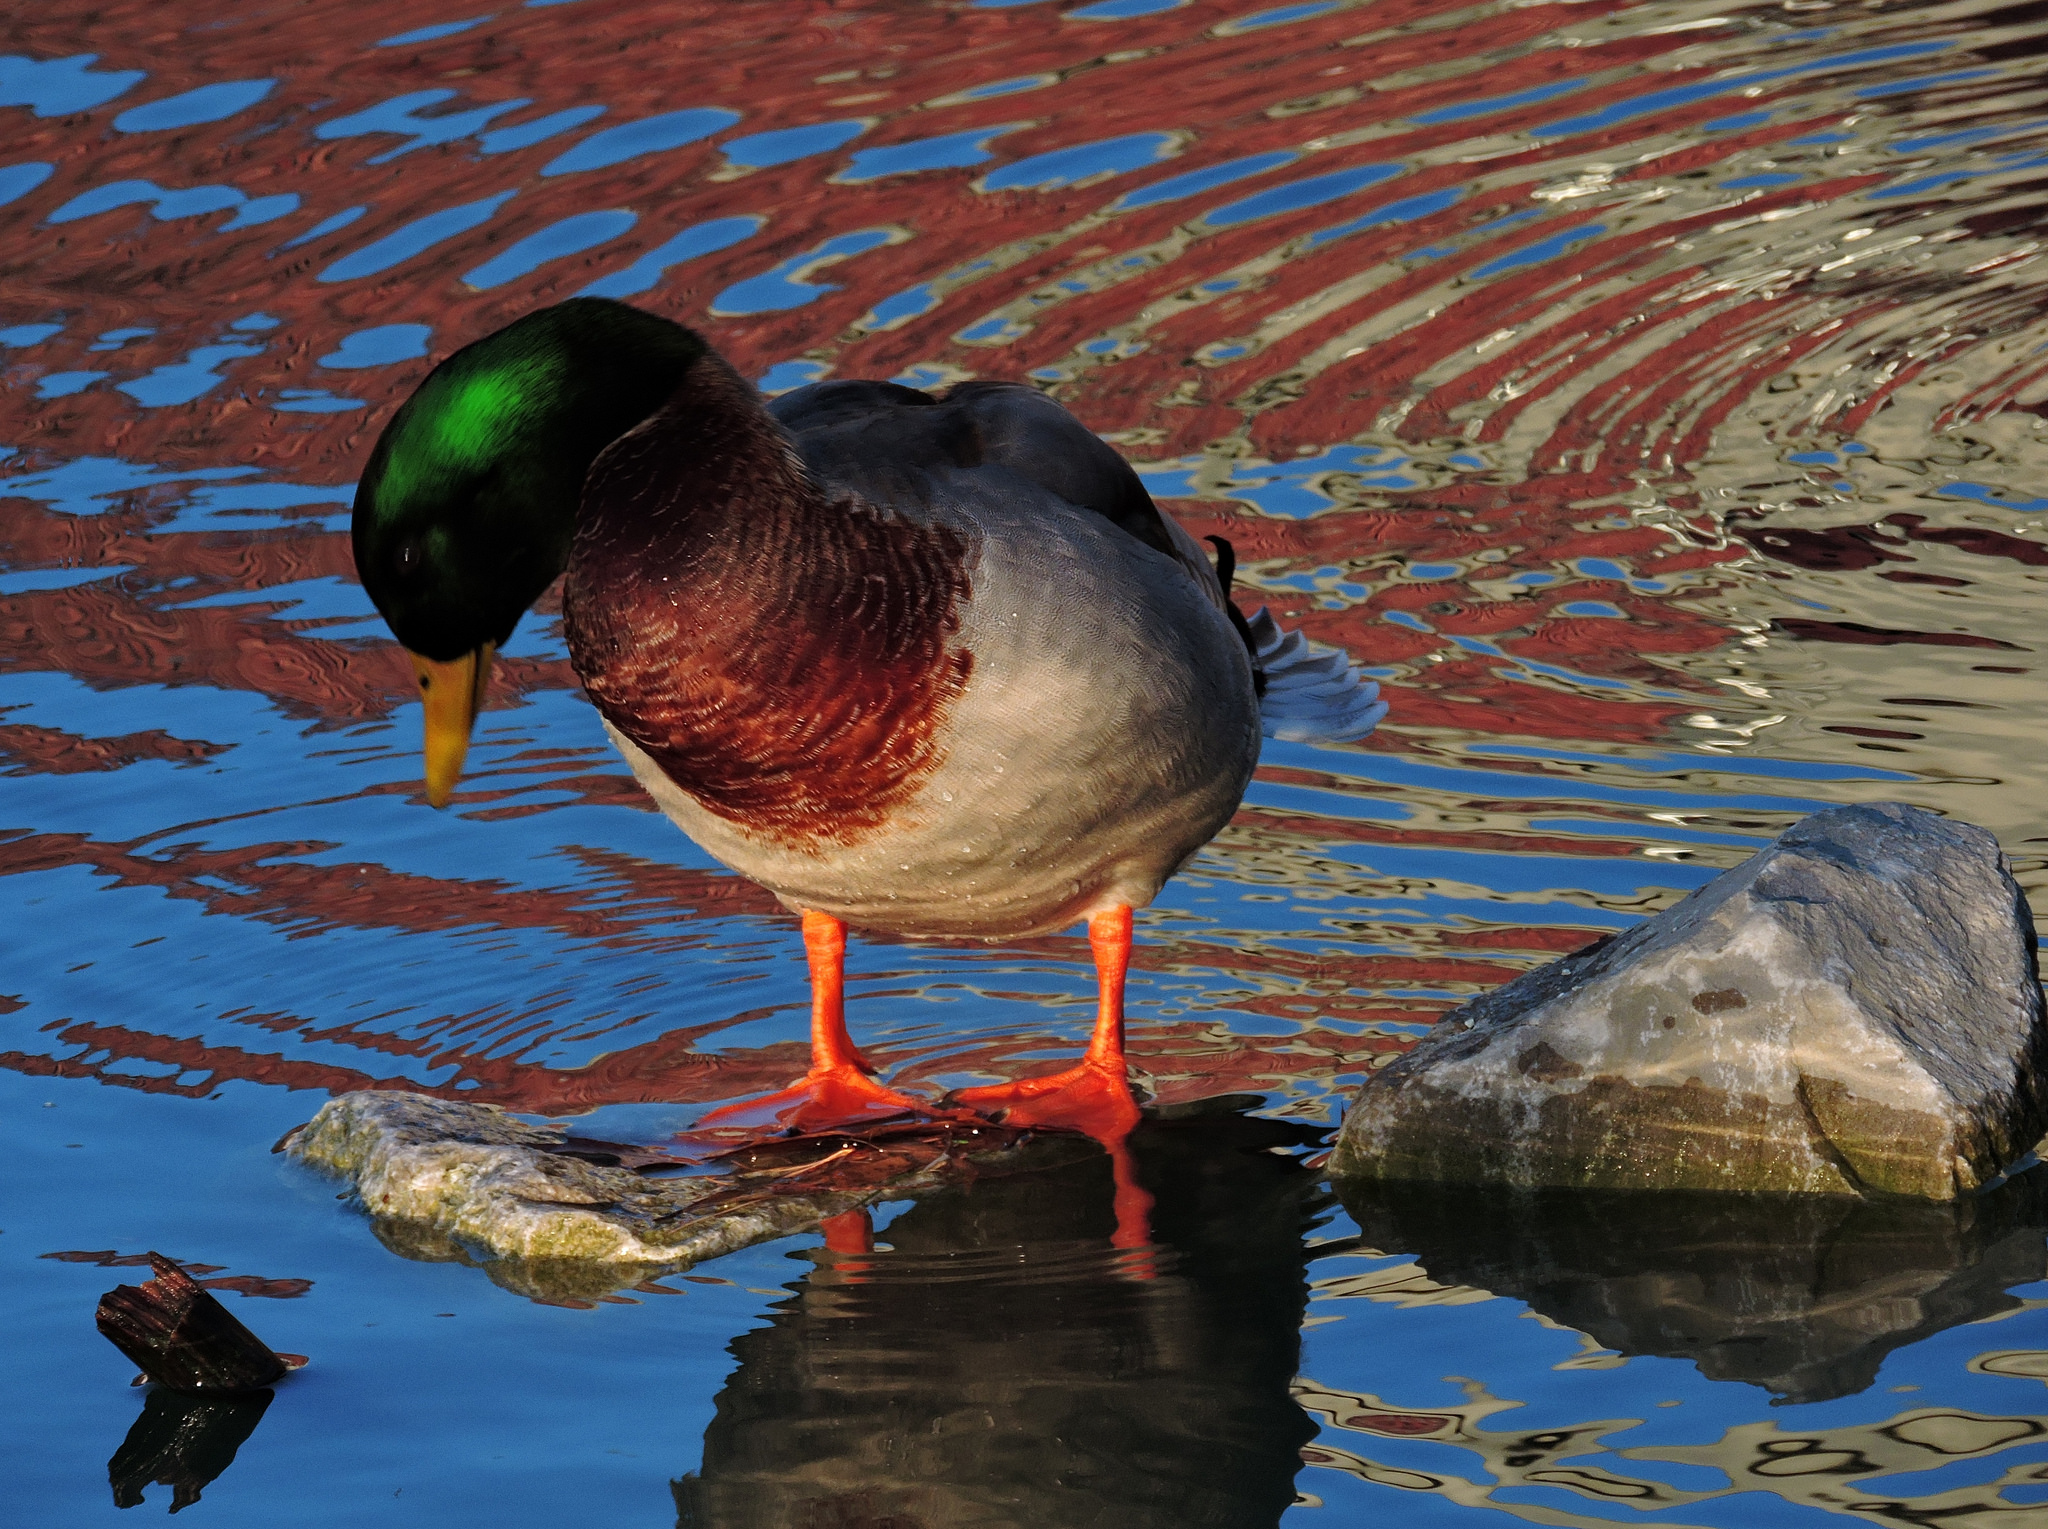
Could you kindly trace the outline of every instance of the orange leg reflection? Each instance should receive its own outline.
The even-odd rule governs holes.
[[[803,1132],[850,1126],[907,1113],[944,1117],[955,1113],[877,1083],[870,1075],[873,1065],[854,1047],[847,1032],[844,1013],[845,924],[831,915],[808,911],[803,914],[803,934],[812,986],[811,1067],[804,1077],[792,1086],[759,1099],[722,1107],[704,1116],[699,1125],[727,1123],[769,1115],[781,1126]]]
[[[1098,1012],[1093,1035],[1081,1062],[1065,1071],[1012,1083],[962,1089],[953,1094],[954,1101],[990,1114],[999,1111],[1004,1125],[1063,1128],[1081,1131],[1100,1143],[1110,1155],[1115,1179],[1116,1247],[1141,1247],[1149,1244],[1152,1198],[1137,1180],[1127,1141],[1140,1116],[1128,1082],[1125,1052],[1124,991],[1132,944],[1132,909],[1119,905],[1091,916],[1088,934],[1098,973]]]
[[[826,1248],[832,1252],[844,1255],[866,1255],[874,1252],[872,1219],[865,1208],[825,1218],[820,1223],[820,1229],[824,1235]]]

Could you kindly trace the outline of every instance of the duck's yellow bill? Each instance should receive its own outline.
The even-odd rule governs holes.
[[[496,645],[488,643],[456,660],[444,662],[409,653],[423,695],[425,725],[425,781],[427,798],[434,808],[446,806],[460,777],[475,718],[482,704]]]

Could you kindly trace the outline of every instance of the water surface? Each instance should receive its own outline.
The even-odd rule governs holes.
[[[150,1452],[180,1428],[213,1440],[189,1511],[223,1524],[580,1520],[697,1524],[1272,1523],[2048,1521],[2048,1347],[2040,1190],[2028,1176],[1963,1213],[1334,1197],[1302,1163],[1352,1087],[1460,999],[1665,906],[1818,805],[1900,798],[1988,825],[2033,893],[2046,888],[2037,595],[2048,561],[2048,103],[2038,9],[1987,4],[1323,3],[511,3],[115,4],[23,10],[0,45],[0,397],[0,895],[7,903],[0,1089],[10,1160],[0,1267],[18,1311],[10,1489],[40,1523],[171,1505]],[[695,324],[771,393],[829,376],[1033,378],[1128,453],[1192,531],[1231,538],[1248,591],[1380,677],[1394,712],[1362,746],[1271,745],[1241,815],[1140,921],[1131,1047],[1160,1108],[1136,1155],[1159,1204],[1151,1249],[1114,1249],[1106,1162],[1056,1145],[1034,1170],[882,1216],[872,1255],[775,1243],[584,1310],[534,1304],[462,1265],[400,1257],[330,1185],[267,1151],[333,1091],[385,1085],[498,1104],[603,1137],[653,1140],[802,1069],[805,986],[793,922],[649,811],[579,693],[548,601],[509,645],[455,806],[424,806],[410,675],[355,582],[345,530],[354,477],[383,422],[438,357],[537,305],[588,290]],[[1092,1013],[1084,941],[1064,936],[986,949],[855,942],[851,1023],[900,1084],[932,1088],[1017,1074],[1076,1047]],[[272,1294],[228,1298],[274,1346],[314,1356],[256,1419],[167,1413],[89,1325],[109,1263],[152,1247]]]

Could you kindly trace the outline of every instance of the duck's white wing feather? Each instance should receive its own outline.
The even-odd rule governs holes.
[[[1263,606],[1246,621],[1254,644],[1254,662],[1265,676],[1265,690],[1260,700],[1261,732],[1282,741],[1318,743],[1355,741],[1370,734],[1389,709],[1376,683],[1359,674],[1343,651],[1308,642],[1299,632],[1283,630]]]

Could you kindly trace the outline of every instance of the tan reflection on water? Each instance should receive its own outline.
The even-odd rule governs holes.
[[[1329,1431],[1302,1451],[1307,1465],[1348,1473],[1379,1486],[1442,1497],[1463,1507],[1488,1508],[1541,1524],[1606,1529],[1613,1516],[1500,1500],[1502,1489],[1535,1486],[1559,1489],[1589,1501],[1626,1504],[1647,1514],[1761,1490],[1795,1506],[1854,1516],[1865,1522],[1955,1526],[2038,1525],[2047,1509],[2002,1499],[2005,1487],[2048,1482],[2048,1466],[2032,1460],[2011,1466],[1990,1483],[1908,1496],[1883,1490],[1886,1478],[2000,1453],[2048,1437],[2048,1415],[1998,1416],[1940,1407],[1910,1408],[1880,1422],[1803,1431],[1765,1422],[1737,1425],[1711,1445],[1626,1447],[1626,1432],[1642,1419],[1608,1419],[1526,1434],[1500,1425],[1519,1403],[1494,1397],[1479,1382],[1468,1382],[1463,1406],[1427,1410],[1392,1407],[1371,1394],[1331,1390],[1305,1378],[1294,1390],[1300,1404],[1337,1431],[1440,1445],[1477,1455],[1490,1484],[1453,1468],[1421,1469],[1375,1460],[1369,1444],[1336,1443]],[[1728,1486],[1697,1492],[1585,1462],[1590,1456],[1710,1467],[1727,1475]],[[1298,1484],[1313,1493],[1313,1475]]]

